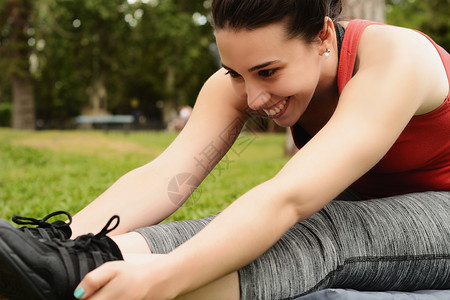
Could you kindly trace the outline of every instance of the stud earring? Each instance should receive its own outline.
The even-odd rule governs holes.
[[[330,49],[326,49],[326,53],[325,51],[324,55],[327,59],[330,55],[331,51]]]

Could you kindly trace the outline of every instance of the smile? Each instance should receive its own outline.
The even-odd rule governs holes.
[[[287,107],[288,101],[290,98],[291,97],[287,97],[280,101],[276,104],[269,108],[263,110],[267,115],[268,117],[273,118],[278,118],[285,112]]]

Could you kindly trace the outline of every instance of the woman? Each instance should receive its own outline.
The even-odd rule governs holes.
[[[47,252],[75,275],[61,275],[69,291],[89,271],[74,292],[77,299],[288,299],[329,287],[379,290],[450,289],[450,108],[449,87],[450,55],[422,34],[411,30],[363,21],[337,22],[343,3],[335,0],[310,1],[282,0],[259,1],[213,0],[212,9],[217,43],[224,66],[206,82],[199,95],[189,122],[173,143],[154,161],[125,175],[102,195],[75,216],[71,225],[72,237],[82,236],[74,241],[61,237],[62,229],[41,221],[37,230],[14,229],[2,222],[0,250],[8,247],[10,255],[3,255],[1,262],[10,278],[20,278],[33,291],[50,299],[53,286],[25,276],[30,272],[39,277],[36,265],[56,272],[60,267],[40,259]],[[300,149],[275,177],[253,188],[215,217],[150,226],[158,223],[174,212],[190,195],[192,189],[182,190],[179,199],[166,192],[173,178],[190,178],[190,185],[198,185],[231,146],[248,116],[253,113],[273,119],[280,126],[290,127]],[[24,258],[27,273],[11,257],[20,257],[27,247],[41,253],[30,261]],[[218,154],[201,160],[200,155],[211,146]],[[121,215],[112,219],[97,236],[82,234],[99,231],[112,215]],[[112,240],[105,236],[114,228]],[[44,237],[42,231],[52,234]]]

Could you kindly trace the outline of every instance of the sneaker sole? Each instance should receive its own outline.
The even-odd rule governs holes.
[[[0,220],[0,294],[13,300],[27,300],[31,299],[42,300],[59,300],[52,295],[44,292],[47,291],[51,291],[51,287],[23,261],[8,245],[4,240],[2,236],[2,231],[12,231],[10,229],[17,230],[4,220]]]

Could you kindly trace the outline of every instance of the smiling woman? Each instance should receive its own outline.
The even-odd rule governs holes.
[[[70,236],[63,236],[56,225],[41,220],[34,229],[17,229],[0,220],[0,287],[21,281],[22,289],[0,289],[15,298],[58,299],[70,295],[77,286],[74,296],[84,299],[291,299],[330,287],[366,290],[449,289],[450,264],[450,55],[425,35],[419,32],[363,20],[338,21],[342,5],[340,0],[254,0],[212,0],[212,14],[223,67],[210,77],[201,90],[189,121],[171,145],[153,161],[126,174],[94,201],[73,217]],[[245,149],[246,144],[237,138],[252,114],[267,116],[282,126],[290,127],[299,150],[274,176],[246,192],[219,214],[196,220],[160,223],[179,208],[222,158],[228,162],[230,154],[241,155],[236,145]],[[53,286],[54,277],[65,284]]]
[[[320,43],[308,44],[298,39],[287,39],[285,32],[285,24],[277,23],[249,31],[243,30],[237,32],[220,28],[216,32],[217,44],[221,55],[223,67],[228,70],[234,91],[240,98],[247,99],[248,107],[255,112],[261,111],[266,116],[273,118],[278,125],[286,127],[294,125],[305,111],[319,82],[321,69],[321,59],[326,50]],[[302,80],[297,79],[300,72],[309,76],[302,76]],[[331,81],[328,88],[333,89]]]

